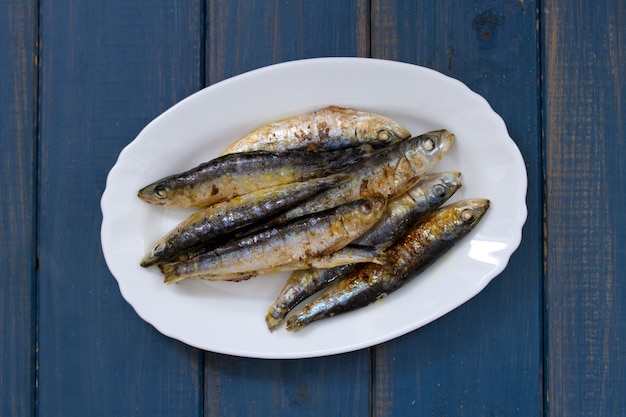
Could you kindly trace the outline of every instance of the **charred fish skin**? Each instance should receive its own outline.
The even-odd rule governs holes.
[[[391,145],[409,137],[410,133],[405,127],[391,118],[376,114],[337,106],[329,106],[315,111],[291,117],[264,125],[238,140],[228,147],[222,154],[237,152],[244,152],[256,150],[283,151],[294,149],[315,150],[333,150],[342,149],[363,144],[369,144],[375,147]]]
[[[462,185],[460,172],[444,172],[425,175],[415,186],[405,193],[389,201],[379,222],[359,238],[351,244],[366,246],[381,246],[386,247],[394,242],[414,223],[446,202]],[[266,315],[266,322],[270,330],[277,328],[288,313],[306,298],[359,268],[362,265],[352,264],[323,269],[317,268],[296,271],[292,273],[285,285]]]
[[[309,259],[336,252],[361,235],[378,221],[384,210],[387,200],[380,198],[358,200],[320,213],[314,214],[277,227],[272,227],[235,241],[188,260],[169,264],[159,265],[165,276],[165,282],[170,283],[185,279],[209,274],[213,275],[243,273],[265,270],[297,262],[305,262]]]
[[[308,151],[297,150],[282,152],[257,151],[231,154],[221,156],[182,173],[172,175],[159,180],[139,190],[138,197],[148,203],[161,206],[187,208],[204,207],[258,190],[261,183],[264,188],[326,176],[337,173],[349,166],[371,155],[373,151],[370,145],[363,146],[336,151]]]
[[[347,168],[344,173],[350,175],[351,179],[322,193],[272,220],[270,224],[276,224],[280,222],[323,210],[361,198],[375,197],[392,198],[405,192],[415,184],[420,178],[434,167],[449,149],[454,140],[455,136],[446,130],[439,130],[426,133],[419,136],[407,139],[394,145],[379,150],[371,156]]]
[[[484,216],[490,204],[488,199],[470,199],[457,202],[441,208],[411,228],[408,233],[401,238],[385,252],[387,264],[383,266],[374,264],[368,264],[332,286],[326,292],[289,318],[286,325],[287,330],[296,331],[315,321],[348,311],[364,307],[398,289],[432,264],[472,230]]]
[[[381,245],[385,243],[392,244],[406,231],[407,227],[413,224],[417,221],[442,205],[462,186],[461,172],[444,172],[428,174],[424,176],[410,189],[405,193],[389,201],[380,221],[354,243],[365,246]]]
[[[336,174],[335,175],[263,189],[219,203],[213,205],[192,214],[157,242],[141,261],[141,266],[146,267],[159,263],[175,261],[187,257],[193,257],[195,249],[201,246],[206,248],[202,251],[208,251],[210,247],[216,245],[215,240],[228,234],[254,223],[270,217],[295,205],[347,179],[346,175]]]
[[[276,330],[282,323],[289,312],[293,310],[300,303],[310,296],[333,283],[338,279],[352,272],[358,268],[359,264],[351,264],[343,265],[330,268],[313,268],[298,270],[294,271],[272,305],[268,309],[265,320],[270,331]]]
[[[262,269],[249,272],[217,275],[211,274],[211,270],[197,278],[209,281],[239,281],[257,276],[289,271],[308,270],[312,268],[323,268],[322,270],[338,268],[345,265],[353,265],[370,262],[381,264],[385,263],[381,256],[382,252],[382,248],[370,247],[357,247],[347,246],[339,250],[330,254],[317,257],[313,257],[302,261],[297,261],[268,269]]]
[[[380,221],[358,239],[351,243],[365,246],[373,246],[388,245],[394,242],[412,224],[447,201],[461,186],[461,174],[457,172],[445,172],[426,175],[412,188],[404,194],[389,201]],[[266,317],[266,321],[270,330],[275,329],[291,310],[304,299],[358,268],[361,265],[344,265],[325,269],[316,268],[303,271],[297,271],[292,274],[274,303],[270,308]]]

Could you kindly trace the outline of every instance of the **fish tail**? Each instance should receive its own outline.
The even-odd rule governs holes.
[[[272,332],[278,328],[283,321],[285,319],[281,318],[277,318],[271,313],[273,312],[268,312],[266,316],[266,322],[268,329]]]
[[[164,264],[160,264],[158,265],[160,269],[164,276],[164,283],[171,284],[177,282],[186,278],[186,277],[181,275],[177,273],[176,269],[176,265],[173,263],[166,263]]]
[[[164,283],[169,285],[170,284],[176,283],[185,279],[187,277],[176,275],[165,275],[164,278]]]
[[[387,265],[388,263],[388,254],[386,253],[386,249],[390,246],[390,242],[386,242],[374,246],[374,250],[376,254],[376,258],[372,260],[372,264],[373,263],[381,265]]]

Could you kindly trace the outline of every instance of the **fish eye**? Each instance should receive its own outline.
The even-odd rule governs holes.
[[[377,137],[379,140],[384,141],[388,141],[391,137],[390,133],[386,130],[382,130],[378,132]]]
[[[155,187],[154,191],[154,195],[158,198],[162,199],[167,197],[168,194],[167,187],[166,187],[162,185],[159,185]]]
[[[435,149],[436,145],[436,143],[434,139],[430,137],[429,137],[425,139],[422,144],[423,149],[427,151],[431,151]]]
[[[373,206],[371,202],[370,201],[366,201],[359,205],[359,211],[363,214],[368,214],[372,212],[373,208]]]
[[[473,210],[469,209],[464,209],[466,210],[463,210],[460,217],[463,222],[469,222],[473,220],[475,215]]]
[[[162,242],[160,243],[154,247],[152,252],[153,256],[157,256],[163,253],[168,246],[165,242]]]
[[[433,186],[433,191],[435,195],[439,197],[443,197],[446,195],[446,191],[444,186],[440,184],[435,184],[437,185]]]

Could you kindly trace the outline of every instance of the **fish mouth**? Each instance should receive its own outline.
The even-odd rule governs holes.
[[[138,198],[144,201],[152,204],[163,205],[155,196],[156,184],[151,184],[144,187],[139,190],[137,194]]]
[[[455,135],[447,130],[444,129],[439,131],[433,132],[441,137],[440,144],[441,154],[447,152],[456,138]]]
[[[479,218],[482,217],[489,208],[491,204],[490,200],[485,198],[475,198],[467,201],[467,203],[468,207],[475,211],[478,215]]]
[[[462,185],[462,173],[458,171],[449,171],[451,172],[446,172],[442,173],[441,177],[443,183],[450,187],[459,187],[459,189]]]

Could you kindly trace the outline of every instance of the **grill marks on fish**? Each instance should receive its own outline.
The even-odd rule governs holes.
[[[225,275],[254,272],[305,261],[310,259],[336,252],[361,235],[381,218],[386,202],[383,198],[358,200],[320,213],[314,214],[277,227],[267,229],[244,238],[233,241],[216,249],[188,260],[170,264],[159,265],[167,283],[176,282],[183,279],[211,275]]]
[[[296,331],[314,321],[366,306],[400,287],[431,264],[471,230],[483,216],[490,203],[485,199],[466,200],[432,212],[447,200],[460,186],[459,173],[434,174],[423,177],[445,154],[454,140],[454,135],[445,130],[434,131],[412,138],[407,130],[392,118],[330,105],[325,108],[262,126],[231,145],[221,156],[184,172],[166,177],[141,189],[137,196],[148,203],[167,207],[202,208],[157,242],[142,261],[142,266],[158,264],[168,284],[189,278],[240,281],[259,275],[295,270],[266,316],[267,326],[273,331],[296,305],[325,286],[332,284],[322,295],[291,316],[286,323],[287,330]]]
[[[381,218],[372,228],[351,244],[385,248],[397,240],[412,225],[447,201],[461,186],[460,172],[445,172],[425,175],[416,185],[404,194],[389,201]],[[294,271],[272,305],[268,310],[266,317],[266,322],[270,330],[276,329],[282,322],[288,313],[298,304],[308,297],[354,271],[361,265],[355,264],[338,266],[324,269],[316,268]]]
[[[382,264],[383,260],[381,256],[382,252],[381,248],[377,247],[357,247],[347,246],[327,255],[317,256],[267,269],[263,269],[249,272],[217,275],[211,274],[210,271],[197,277],[198,278],[209,281],[240,281],[261,275],[271,274],[288,271],[309,270],[312,268],[325,268],[319,270],[329,270],[338,267],[349,265],[372,262],[373,263]]]
[[[235,142],[224,151],[222,155],[235,152],[244,152],[256,150],[283,151],[294,149],[313,150],[333,150],[346,148],[366,143],[376,147],[391,145],[409,137],[411,133],[398,122],[390,118],[380,115],[337,106],[329,106],[318,110],[291,117],[264,125]]]
[[[396,290],[432,264],[472,230],[484,216],[489,206],[489,199],[469,199],[452,204],[437,210],[422,221],[417,223],[402,237],[385,252],[386,265],[367,264],[331,286],[327,291],[287,319],[286,328],[290,331],[296,331],[315,321],[366,306]]]
[[[344,170],[351,178],[341,184],[326,191],[279,216],[272,220],[269,224],[275,224],[312,213],[323,210],[361,198],[375,197],[392,198],[407,191],[443,157],[453,142],[455,135],[445,130],[441,130],[426,133],[413,138],[407,139],[397,144],[380,150],[368,158]]]
[[[224,155],[202,164],[190,170],[166,177],[143,188],[138,193],[138,197],[151,204],[163,206],[187,208],[196,207],[204,207],[258,190],[260,186],[264,188],[332,175],[372,155],[373,151],[369,145],[334,151],[306,151],[298,150],[279,152],[256,151]]]
[[[299,203],[322,191],[338,184],[348,176],[337,174],[331,176],[258,190],[208,207],[196,212],[191,215],[158,241],[142,260],[141,265],[145,267],[164,262],[171,262],[185,257],[189,258],[196,255],[196,249],[207,252],[211,247],[216,247],[216,239],[225,240],[230,233],[270,217]]]

